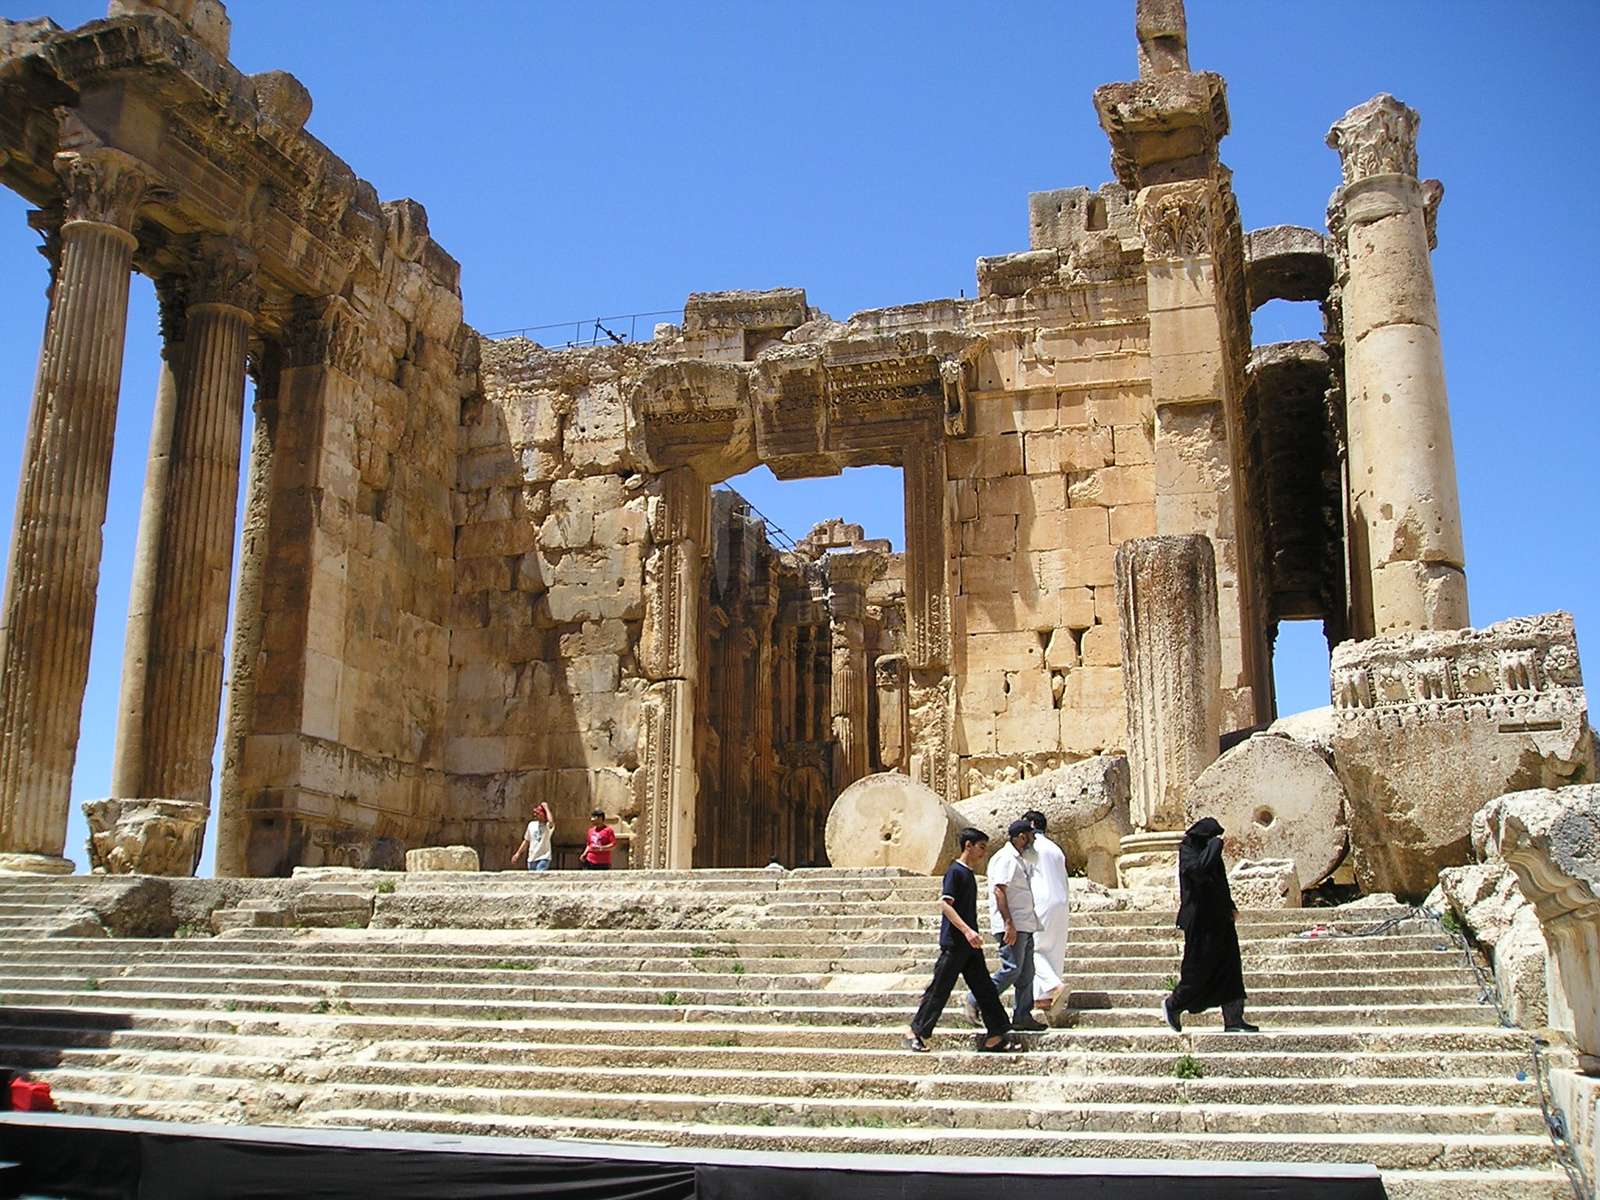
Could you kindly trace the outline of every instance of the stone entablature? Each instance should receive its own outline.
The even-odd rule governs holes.
[[[1570,614],[1556,613],[1504,621],[1479,630],[1466,629],[1344,643],[1334,648],[1331,666],[1335,707],[1343,711],[1429,709],[1461,705],[1492,706],[1514,712],[1554,690],[1583,687],[1575,633]]]

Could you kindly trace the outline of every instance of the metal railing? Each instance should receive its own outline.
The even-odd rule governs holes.
[[[530,336],[554,330],[571,331],[571,335],[559,344],[569,348],[607,344],[623,345],[639,340],[638,320],[647,318],[674,317],[681,321],[684,309],[679,309],[616,315],[498,331],[484,335],[492,339],[520,336],[528,337],[543,344],[557,340]],[[653,338],[655,322],[651,322],[648,332]]]

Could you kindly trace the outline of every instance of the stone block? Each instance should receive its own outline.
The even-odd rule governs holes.
[[[1121,660],[1120,638],[1116,626],[1093,625],[1084,632],[1081,645],[1081,661],[1083,665],[1093,667],[1119,667]]]
[[[868,776],[850,785],[834,802],[827,819],[825,841],[829,862],[837,868],[900,867],[928,876],[941,874],[957,854],[956,835],[962,827],[960,815],[934,791],[906,775],[882,773]]]
[[[1280,909],[1301,907],[1301,881],[1294,861],[1279,859],[1246,860],[1237,863],[1229,872],[1230,889],[1235,905],[1242,909]]]
[[[1115,545],[1131,539],[1156,536],[1158,532],[1155,502],[1145,503],[1133,503],[1114,506],[1109,511],[1109,533],[1111,542]]]
[[[1432,889],[1441,868],[1470,862],[1472,817],[1492,799],[1507,792],[1562,785],[1574,778],[1593,778],[1595,754],[1571,619],[1566,613],[1505,621],[1481,630],[1463,629],[1399,635],[1339,645],[1333,652],[1331,670],[1336,716],[1331,745],[1334,767],[1346,789],[1354,866],[1365,889],[1421,898]]]
[[[1328,876],[1343,858],[1347,844],[1344,789],[1335,773],[1315,750],[1284,737],[1256,735],[1240,743],[1203,770],[1186,793],[1186,823],[1211,815],[1227,830],[1229,861],[1288,861],[1295,866],[1302,886],[1315,886]]]
[[[294,916],[296,925],[308,928],[345,928],[357,926],[364,928],[371,923],[376,893],[368,891],[311,889],[303,893],[294,902]]]
[[[408,873],[433,872],[475,872],[480,869],[478,853],[472,847],[459,845],[418,848],[406,851],[405,868]]]

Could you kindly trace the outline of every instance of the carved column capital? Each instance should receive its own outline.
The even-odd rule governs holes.
[[[187,277],[176,274],[166,274],[154,278],[154,284],[158,305],[158,323],[163,345],[162,355],[170,355],[174,347],[181,346],[185,339],[187,324],[187,312],[190,302]]]
[[[249,247],[229,238],[209,236],[200,239],[191,250],[191,273],[188,288],[188,304],[190,308],[206,305],[229,307],[253,315],[259,303],[260,295],[257,279],[257,261],[255,253]]]
[[[63,188],[64,223],[85,222],[106,225],[130,234],[149,181],[143,167],[130,155],[106,147],[93,147],[55,154],[54,166]]]
[[[336,296],[316,300],[307,299],[297,303],[285,329],[283,367],[288,368],[315,366],[329,366],[353,377],[358,373],[361,361],[362,329],[353,309],[346,301]]]
[[[1327,136],[1327,144],[1340,154],[1345,187],[1376,175],[1395,174],[1416,178],[1418,169],[1416,139],[1420,118],[1417,112],[1386,93],[1381,93],[1367,102],[1352,109],[1332,126]]]
[[[1212,254],[1215,243],[1215,229],[1218,219],[1216,186],[1210,180],[1191,180],[1157,185],[1141,190],[1135,201],[1147,259],[1185,258]]]

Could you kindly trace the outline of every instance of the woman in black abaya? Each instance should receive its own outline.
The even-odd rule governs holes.
[[[1246,997],[1233,903],[1223,860],[1223,829],[1214,818],[1204,817],[1188,829],[1179,850],[1180,906],[1176,922],[1186,935],[1179,984],[1162,1003],[1163,1016],[1174,1031],[1182,1032],[1181,1015],[1221,1006],[1225,1030],[1232,1032],[1259,1032],[1243,1017]]]

